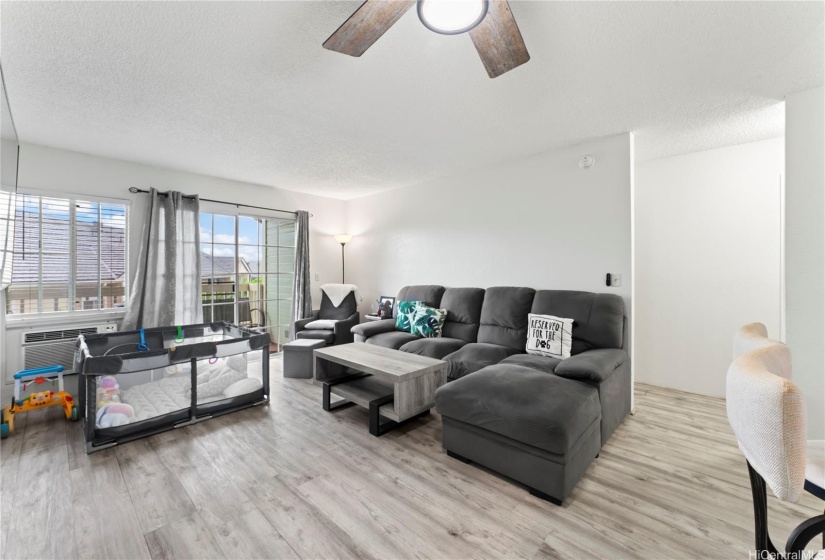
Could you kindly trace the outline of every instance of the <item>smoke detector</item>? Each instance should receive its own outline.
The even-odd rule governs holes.
[[[582,169],[588,169],[595,164],[595,160],[594,156],[590,155],[584,155],[579,162],[579,167]]]

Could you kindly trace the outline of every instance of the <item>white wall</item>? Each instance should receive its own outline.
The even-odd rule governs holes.
[[[635,264],[636,268],[635,355],[637,381],[707,395],[724,396],[726,371],[730,363],[733,332],[744,323],[759,321],[765,323],[772,337],[780,337],[781,287],[780,177],[783,172],[783,139],[776,139],[641,163],[636,166],[635,193]]]
[[[465,286],[487,287],[501,285],[526,286],[541,289],[569,289],[617,293],[625,298],[630,310],[631,278],[631,235],[630,208],[632,135],[625,134],[466,173],[347,201],[347,227],[353,238],[347,246],[347,279],[357,283],[365,295],[364,310],[378,295],[395,295],[403,285],[430,283],[456,287]],[[622,288],[606,288],[605,273],[623,274]],[[596,165],[586,171],[579,168],[578,162],[585,153],[596,157]]]
[[[340,281],[340,247],[331,236],[345,229],[345,205],[343,201],[278,189],[154,167],[29,144],[21,144],[18,186],[22,189],[35,189],[58,194],[63,193],[124,199],[130,202],[130,271],[134,273],[147,194],[129,194],[129,187],[149,188],[155,187],[161,190],[178,190],[188,194],[196,193],[203,197],[259,206],[291,210],[308,210],[314,215],[310,220],[310,243],[313,303],[320,304],[320,284]],[[233,208],[227,206],[204,203],[201,208],[218,212]],[[0,357],[2,380],[6,378],[5,350]],[[0,330],[0,339],[6,339],[5,330]],[[15,328],[8,320],[5,329]]]
[[[13,190],[15,186],[17,162],[17,141],[4,138],[0,142],[0,181],[1,189],[5,191]]]
[[[786,303],[786,340],[792,351],[794,379],[804,393],[809,414],[809,437],[819,439],[825,436],[825,90],[821,88],[788,95],[786,99]]]

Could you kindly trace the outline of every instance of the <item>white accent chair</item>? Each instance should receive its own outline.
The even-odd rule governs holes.
[[[798,502],[803,489],[825,500],[823,473],[825,469],[825,441],[805,441],[807,418],[804,397],[799,389],[791,380],[792,373],[790,349],[784,344],[768,338],[766,327],[759,322],[743,326],[734,337],[734,359],[727,373],[726,391],[728,419],[747,462],[751,482],[755,516],[757,557],[775,557],[779,554],[768,535],[766,483],[780,500]],[[785,547],[786,553],[801,552],[816,535],[825,534],[825,514],[805,521],[792,532]]]

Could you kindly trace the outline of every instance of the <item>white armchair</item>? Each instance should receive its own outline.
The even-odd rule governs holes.
[[[734,337],[734,360],[728,371],[726,391],[728,419],[747,462],[751,483],[755,516],[757,554],[777,555],[777,551],[768,534],[766,484],[781,501],[797,502],[804,488],[825,501],[824,458],[825,442],[814,441],[806,442],[807,415],[804,397],[799,389],[791,380],[792,372],[790,350],[785,344],[768,338],[764,325],[755,323],[743,327]],[[786,544],[786,552],[801,552],[815,536],[825,533],[825,514],[805,521],[792,532]]]

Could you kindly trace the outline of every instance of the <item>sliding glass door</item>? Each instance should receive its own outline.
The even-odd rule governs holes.
[[[255,216],[243,214],[233,215],[205,212],[200,212],[200,225],[202,263],[201,267],[204,321],[227,321],[270,333],[274,351],[280,351],[281,346],[287,342],[292,301],[293,267],[295,252],[295,219]]]

